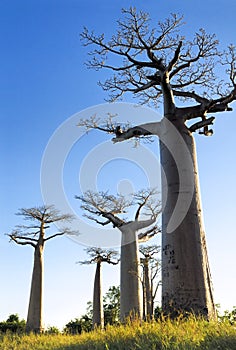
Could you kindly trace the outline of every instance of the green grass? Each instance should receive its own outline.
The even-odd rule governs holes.
[[[134,350],[138,349],[145,350],[186,350],[191,349],[214,350],[236,350],[236,324],[233,325],[226,321],[222,322],[210,322],[192,317],[186,321],[182,320],[172,321],[168,320],[150,323],[141,323],[137,322],[124,326],[110,326],[104,331],[99,330],[79,335],[47,335],[49,334],[36,335],[32,334],[28,335],[13,335],[15,334],[0,335],[0,350]]]

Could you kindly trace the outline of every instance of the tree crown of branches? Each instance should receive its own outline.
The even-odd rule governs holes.
[[[117,227],[130,221],[125,216],[131,208],[136,208],[134,220],[138,220],[141,214],[144,216],[155,217],[155,219],[160,212],[160,201],[157,200],[157,196],[158,192],[154,189],[148,189],[146,190],[141,190],[131,195],[131,199],[125,198],[122,194],[112,195],[107,192],[102,191],[98,192],[94,192],[89,190],[85,192],[84,196],[77,196],[75,197],[81,201],[81,207],[84,211],[84,216],[93,221],[101,225],[107,225],[111,223]],[[98,221],[98,217],[100,218]]]
[[[133,221],[139,221],[141,216],[151,218],[155,221],[160,213],[160,202],[157,198],[158,192],[154,189],[144,189],[132,194],[131,199],[127,199],[123,196],[119,194],[116,196],[107,194],[109,192],[98,192],[88,191],[82,196],[77,196],[75,197],[81,201],[81,207],[84,211],[84,216],[100,225],[104,226],[110,224],[118,228],[131,222],[128,218],[123,215],[128,213],[132,208],[135,212]],[[158,224],[154,223],[154,225],[140,233],[139,232],[138,238],[139,242],[145,242],[161,231]]]
[[[25,245],[31,245],[35,248],[40,239],[42,241],[42,245],[46,241],[58,236],[66,234],[78,234],[77,232],[73,231],[66,226],[62,228],[58,232],[51,235],[46,238],[45,235],[45,230],[50,228],[51,224],[58,222],[69,223],[75,218],[69,214],[63,214],[52,205],[43,205],[43,206],[28,208],[22,208],[15,214],[23,217],[23,219],[27,221],[33,221],[33,224],[23,225],[17,225],[10,234],[6,234],[10,237],[10,240],[18,244]]]
[[[87,254],[89,255],[91,259],[90,260],[80,261],[79,263],[83,265],[86,264],[100,263],[105,262],[109,264],[115,265],[118,264],[119,260],[119,255],[117,251],[112,249],[103,249],[99,247],[91,247],[86,249]]]
[[[175,116],[184,122],[194,118],[203,119],[189,127],[190,132],[203,129],[200,133],[209,136],[213,134],[213,130],[207,127],[213,124],[214,117],[206,118],[207,114],[232,110],[229,104],[236,100],[236,53],[235,46],[231,44],[224,50],[220,50],[219,42],[214,34],[208,34],[202,27],[195,35],[191,41],[180,35],[180,27],[184,24],[183,17],[173,13],[164,21],[159,21],[157,27],[153,27],[148,13],[131,8],[122,10],[123,19],[118,21],[118,28],[117,33],[111,36],[110,40],[106,40],[105,34],[97,35],[85,28],[81,35],[82,42],[86,46],[95,47],[89,53],[91,58],[86,65],[97,70],[105,68],[113,72],[112,76],[99,84],[104,90],[110,93],[110,102],[121,98],[126,91],[139,98],[139,102],[158,106],[162,100],[163,104],[165,117]],[[136,128],[131,136],[127,134],[127,128],[116,125],[109,120],[98,127],[96,118],[79,121],[79,125],[97,129],[116,134],[116,140],[120,138],[121,133],[126,132],[126,139],[133,137],[139,138],[143,136],[147,137],[151,134]],[[191,101],[189,107],[176,107],[174,98]]]
[[[85,46],[92,45],[96,47],[88,54],[92,57],[87,63],[87,67],[97,69],[106,68],[116,73],[103,83],[99,83],[105,90],[111,92],[110,98],[113,101],[122,96],[124,92],[133,92],[144,102],[158,103],[162,93],[160,85],[162,75],[168,72],[169,77],[174,94],[180,98],[189,99],[200,102],[206,99],[211,99],[215,98],[220,100],[228,96],[229,100],[233,91],[235,97],[235,63],[236,54],[234,45],[230,45],[227,50],[220,51],[219,42],[214,34],[207,34],[205,30],[201,28],[190,41],[179,34],[180,27],[184,24],[183,17],[173,13],[164,21],[159,21],[157,27],[152,28],[149,14],[132,8],[122,10],[123,19],[118,20],[118,32],[107,41],[104,34],[97,35],[85,28],[81,35],[82,42]],[[222,72],[221,67],[225,68],[226,75],[230,79],[225,84],[218,75],[218,71]]]

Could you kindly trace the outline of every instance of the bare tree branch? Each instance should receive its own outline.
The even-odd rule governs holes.
[[[177,63],[180,55],[181,45],[182,47],[182,41],[180,41],[178,46],[175,52],[173,59],[170,61],[168,66],[167,69],[168,72],[171,72],[174,67]]]
[[[230,45],[227,51],[220,51],[219,44],[215,34],[208,34],[202,27],[190,41],[179,35],[179,30],[183,22],[183,17],[173,14],[164,21],[158,22],[157,26],[152,28],[149,15],[142,11],[138,12],[134,7],[122,11],[124,19],[118,21],[118,32],[106,41],[104,34],[96,35],[85,28],[81,36],[85,46],[91,46],[95,48],[90,52],[91,60],[87,66],[97,69],[104,68],[114,71],[114,75],[110,77],[104,82],[99,84],[104,90],[110,92],[110,100],[113,101],[122,97],[124,93],[131,92],[143,103],[151,103],[156,106],[162,97],[163,102],[172,100],[172,111],[177,111],[177,115],[185,121],[195,118],[201,118],[208,113],[214,113],[233,110],[229,105],[236,100],[236,55],[235,46]],[[149,132],[139,127],[131,128],[120,127],[109,124],[105,126],[87,124],[88,128],[94,127],[100,130],[115,134],[114,142],[149,136]],[[187,99],[191,101],[191,107],[177,108],[174,100],[171,96],[183,100]],[[225,68],[226,78],[224,83],[218,73],[222,67]],[[189,130],[195,130],[195,125]]]
[[[106,192],[100,192],[86,191],[83,196],[76,196],[75,198],[81,200],[81,208],[85,211],[84,216],[102,226],[107,225],[110,223],[113,224],[113,227],[120,227],[126,224],[131,223],[124,216],[129,208],[136,208],[135,221],[139,219],[142,209],[143,211],[143,215],[151,217],[151,221],[147,220],[148,223],[144,222],[137,222],[137,225],[140,223],[141,228],[148,226],[155,222],[157,216],[160,212],[160,204],[157,198],[157,191],[153,189],[148,190],[143,190],[136,193],[132,195],[133,199],[129,200],[125,199],[124,196],[118,194],[117,196],[111,195]],[[99,219],[97,217],[106,219],[104,221]],[[137,226],[137,230],[139,229]]]
[[[91,220],[92,220],[99,224],[103,225],[107,225],[108,221],[113,224],[114,227],[119,227],[124,224],[124,220],[116,215],[120,214],[124,214],[126,212],[126,208],[130,207],[130,202],[126,200],[123,196],[119,195],[116,196],[110,195],[106,192],[97,192],[88,191],[82,196],[76,196],[75,198],[80,200],[82,202],[81,207],[85,212],[84,216]],[[97,219],[98,216],[106,219],[105,221],[101,221]],[[86,214],[87,211],[90,214]]]
[[[198,122],[192,125],[189,129],[191,132],[195,132],[195,131],[200,129],[204,127],[206,127],[210,125],[213,125],[213,120],[214,122],[215,117],[210,117],[212,118],[208,118],[200,122]],[[207,127],[207,132],[209,132],[208,128]],[[205,135],[208,136],[210,135]]]
[[[161,228],[156,225],[154,225],[154,226],[144,232],[140,233],[138,236],[138,242],[140,243],[144,243],[148,241],[154,236],[159,233],[161,233]]]
[[[68,235],[72,236],[73,235],[77,235],[80,233],[77,231],[75,231],[68,228],[64,228],[61,232],[59,232],[47,237],[47,238],[44,239],[44,243],[45,242],[54,238],[58,236]]]
[[[7,235],[10,237],[10,241],[13,241],[18,244],[23,245],[30,245],[34,247],[35,247],[37,243],[37,239],[32,238],[30,237],[20,236],[18,231],[14,231],[10,234]]]
[[[135,220],[138,220],[142,209],[144,209],[143,214],[144,215],[146,215],[151,216],[156,218],[157,216],[160,212],[160,201],[158,201],[157,197],[158,193],[156,189],[144,189],[139,191],[133,195],[133,204],[138,206],[135,216]]]
[[[159,134],[161,126],[161,123],[156,122],[154,123],[148,123],[144,124],[130,128],[127,130],[122,130],[122,132],[114,138],[112,140],[114,143],[119,142],[133,138],[139,138],[144,136],[157,135]]]

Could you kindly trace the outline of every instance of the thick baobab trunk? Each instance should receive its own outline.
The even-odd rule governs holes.
[[[43,244],[39,244],[35,247],[34,258],[34,263],[32,276],[31,287],[30,298],[29,303],[27,320],[26,325],[26,331],[28,332],[32,331],[38,333],[43,332],[43,313],[42,309],[43,299]]]
[[[135,231],[129,230],[122,230],[121,251],[121,264],[120,266],[121,270],[120,281],[120,312],[121,320],[124,321],[128,317],[134,318],[137,317],[141,317],[142,313],[141,299],[140,274],[139,257],[137,235]]]
[[[94,284],[93,303],[93,328],[99,327],[104,328],[104,321],[103,302],[102,294],[101,277],[101,262],[97,262],[95,277]]]
[[[164,205],[162,219],[162,307],[164,312],[174,316],[179,313],[193,312],[197,315],[202,315],[208,318],[215,318],[215,308],[213,299],[212,288],[202,216],[202,212],[199,187],[196,156],[194,140],[190,132],[182,121],[173,120],[172,123],[178,130],[180,135],[174,138],[167,126],[162,136],[160,143],[161,160],[162,170],[162,192]],[[173,217],[174,210],[178,213],[178,217],[184,218],[181,223],[177,222]],[[176,208],[177,201],[180,197],[182,201],[178,203],[179,208]],[[178,157],[181,157],[181,162],[178,162]],[[181,144],[181,139],[185,141]],[[186,145],[188,151],[186,154]],[[185,204],[189,201],[189,205]]]

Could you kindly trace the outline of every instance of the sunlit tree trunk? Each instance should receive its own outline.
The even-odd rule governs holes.
[[[124,321],[128,317],[134,318],[137,317],[139,318],[142,317],[142,309],[140,279],[140,274],[139,257],[137,236],[135,231],[127,230],[122,229],[122,232],[120,268],[121,268],[120,275],[120,306],[121,320]]]
[[[43,302],[43,267],[44,269],[43,260],[43,242],[39,242],[35,248],[34,255],[34,261],[31,285],[30,297],[28,311],[26,326],[26,331],[28,332],[32,331],[36,333],[41,333],[43,330],[43,312],[42,308]]]
[[[147,227],[153,224],[156,220],[156,218],[142,221],[134,221],[121,225],[119,228],[122,234],[121,239],[121,246],[120,269],[121,267],[120,276],[120,312],[121,320],[124,321],[127,317],[136,318],[142,318],[143,314],[142,308],[141,287],[140,261],[139,254],[138,240],[137,231]]]
[[[99,327],[104,328],[104,320],[103,303],[102,292],[101,273],[101,262],[97,262],[96,269],[94,284],[93,304],[93,328]]]
[[[204,315],[208,318],[215,318],[216,314],[213,298],[211,279],[209,268],[205,235],[203,224],[197,165],[196,154],[194,140],[190,132],[184,124],[173,119],[173,123],[180,133],[187,146],[191,159],[183,156],[180,171],[170,151],[164,144],[171,145],[172,140],[168,139],[169,135],[167,130],[166,134],[161,138],[165,142],[160,141],[161,163],[163,172],[162,181],[162,192],[164,207],[162,219],[162,307],[164,312],[174,316],[178,313],[194,312],[195,314]],[[174,222],[170,225],[170,220],[175,208],[180,191],[180,175],[185,177],[182,181],[190,184],[190,187],[185,186],[185,193],[181,193],[183,208],[185,197],[189,195],[191,184],[193,184],[193,190],[191,204],[184,216],[181,224],[176,227]],[[181,143],[175,146],[178,147],[178,152],[184,154],[181,149]]]

